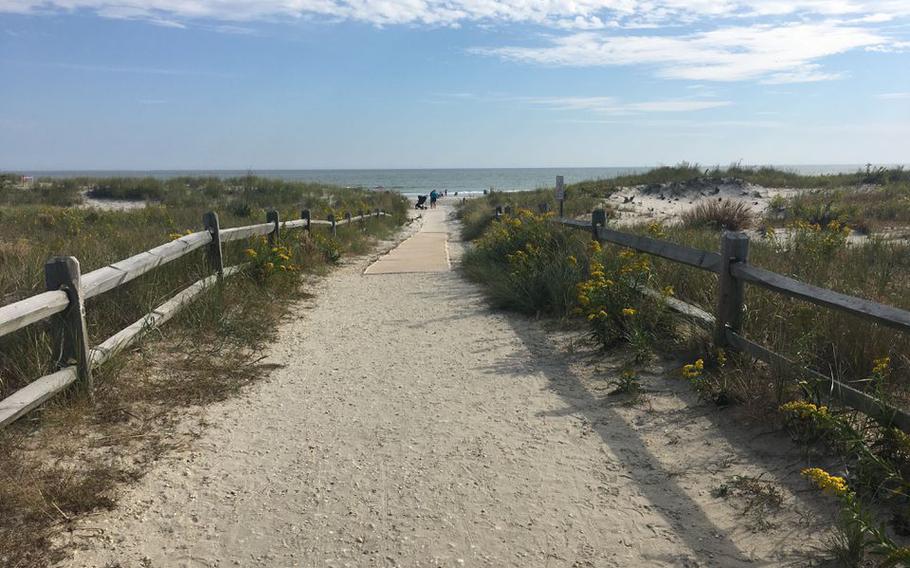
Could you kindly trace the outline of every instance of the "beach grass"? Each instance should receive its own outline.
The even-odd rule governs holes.
[[[208,210],[217,210],[222,228],[265,222],[265,208],[276,208],[284,220],[299,218],[301,208],[309,208],[315,218],[381,208],[391,215],[339,227],[336,237],[324,226],[284,231],[277,247],[260,238],[224,244],[224,266],[248,263],[249,269],[224,281],[187,306],[177,317],[96,371],[94,400],[75,390],[56,397],[0,433],[0,556],[5,567],[45,566],[64,557],[64,550],[54,538],[82,515],[114,504],[120,483],[139,478],[151,463],[173,448],[181,408],[224,400],[269,371],[259,362],[280,321],[298,301],[311,294],[306,283],[329,270],[345,255],[366,253],[378,239],[387,238],[406,221],[408,202],[398,194],[316,185],[284,187],[270,180],[261,191],[249,188],[239,195],[219,194],[211,199],[163,200],[138,209],[113,210],[59,206],[57,197],[46,198],[40,186],[13,191],[34,193],[5,200],[0,208],[0,300],[3,305],[43,291],[43,265],[51,255],[76,255],[85,273],[164,243],[181,234],[202,229],[201,216]],[[210,274],[203,249],[179,259],[85,303],[90,342],[96,344],[138,319],[188,285]],[[0,398],[8,395],[55,368],[49,323],[43,321],[0,339]],[[60,187],[84,188],[83,183],[60,183]],[[116,459],[121,453],[129,453],[130,460]]]

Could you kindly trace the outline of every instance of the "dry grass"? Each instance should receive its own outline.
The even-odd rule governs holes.
[[[205,293],[175,318],[97,371],[94,402],[74,392],[59,396],[0,433],[0,557],[0,566],[15,568],[47,566],[63,558],[72,544],[100,536],[92,532],[71,533],[78,517],[113,506],[121,485],[139,479],[153,462],[186,446],[205,425],[193,420],[192,408],[229,398],[268,373],[270,367],[261,362],[261,353],[274,338],[278,323],[295,303],[307,296],[305,283],[330,269],[335,252],[355,254],[369,250],[376,239],[389,235],[404,217],[405,205],[401,199],[395,217],[369,221],[365,226],[340,226],[338,238],[310,238],[302,231],[289,232],[281,239],[303,271],[265,276],[244,273]],[[86,271],[167,241],[167,234],[198,226],[202,209],[157,207],[127,212],[104,212],[47,208],[13,207],[0,210],[6,222],[0,229],[0,254],[8,254],[11,261],[0,264],[0,288],[8,300],[40,290],[42,261],[50,254],[70,252],[79,256]],[[169,264],[88,303],[89,331],[94,343],[134,321],[180,289],[205,274],[202,252]],[[0,395],[7,394],[51,369],[52,352],[45,326],[37,325],[2,339],[0,350]],[[242,262],[244,242],[225,247],[225,264]],[[359,199],[367,195],[340,189],[341,197],[332,200],[337,207],[349,193]],[[228,212],[225,226],[247,225]],[[287,205],[288,216],[298,205]]]
[[[681,216],[681,222],[684,227],[694,229],[703,228],[718,231],[724,230],[739,231],[750,228],[754,221],[752,213],[748,205],[740,201],[720,200],[704,202],[684,212]]]

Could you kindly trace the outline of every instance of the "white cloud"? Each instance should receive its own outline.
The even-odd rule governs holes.
[[[497,94],[483,95],[468,93],[453,93],[442,95],[447,98],[492,103],[522,104],[560,111],[583,111],[598,115],[627,115],[647,113],[683,113],[724,107],[732,105],[732,101],[717,100],[669,99],[634,102],[626,102],[616,97],[608,96],[588,96],[523,97]]]
[[[884,93],[876,95],[876,98],[884,100],[910,100],[910,92],[892,92],[890,93]]]
[[[849,17],[868,22],[883,22],[910,14],[910,2],[904,0],[438,0],[78,0],[0,0],[0,12],[29,13],[84,10],[93,11],[104,16],[171,20],[208,18],[229,21],[247,21],[263,19],[293,19],[310,16],[357,20],[383,25],[410,23],[448,25],[473,21],[492,21],[533,22],[566,28],[597,29],[613,26],[631,27],[640,26],[677,25],[702,19],[773,17],[804,15]]]
[[[303,19],[329,21],[359,21],[379,26],[412,25],[457,27],[472,23],[486,28],[511,23],[541,25],[555,34],[542,44],[518,46],[494,46],[473,51],[519,61],[562,66],[649,66],[665,78],[705,81],[757,80],[768,83],[790,83],[838,79],[842,74],[820,67],[823,58],[859,49],[875,52],[904,51],[910,46],[905,37],[895,37],[890,34],[905,33],[903,25],[910,16],[910,0],[0,0],[0,12],[33,13],[89,12],[108,18],[145,20],[158,25],[176,27],[192,25],[209,29],[244,30],[238,23],[262,21],[291,22]]]
[[[534,47],[503,47],[475,50],[479,52],[514,60],[561,66],[618,66],[641,65],[654,66],[662,77],[700,81],[730,81],[759,79],[769,83],[782,83],[816,81],[837,78],[838,74],[821,71],[815,60],[860,48],[869,48],[889,43],[887,38],[872,30],[830,22],[814,24],[761,25],[725,27],[689,35],[619,35],[584,32],[551,38],[549,45]]]

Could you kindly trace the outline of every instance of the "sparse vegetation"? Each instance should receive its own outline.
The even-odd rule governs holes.
[[[207,209],[217,209],[224,227],[265,221],[264,203],[277,207],[285,219],[297,218],[301,208],[311,208],[314,218],[379,207],[393,214],[364,224],[340,227],[336,238],[323,229],[287,231],[278,246],[269,246],[261,239],[224,245],[225,265],[252,261],[252,269],[231,278],[190,304],[176,319],[97,371],[94,402],[76,392],[58,397],[0,433],[0,564],[14,568],[46,565],[59,559],[62,553],[50,540],[80,515],[113,505],[119,484],[140,477],[147,466],[174,445],[185,442],[173,428],[178,409],[224,399],[261,376],[266,369],[259,361],[261,351],[274,336],[275,325],[295,300],[306,296],[304,281],[326,271],[344,253],[362,253],[405,220],[407,202],[396,194],[313,186],[305,192],[279,190],[270,182],[266,198],[212,199],[222,206],[232,203],[247,206],[253,219],[199,200],[197,205],[164,203],[130,211],[105,211],[29,204],[0,206],[0,303],[6,304],[43,290],[43,264],[51,255],[68,254],[79,257],[84,273],[168,241],[170,235],[201,229],[201,216]],[[89,334],[94,344],[120,330],[196,279],[209,273],[201,250],[87,302]],[[0,340],[0,397],[5,396],[51,370],[51,348],[47,324],[36,324]],[[117,459],[117,455],[128,448],[131,460]]]

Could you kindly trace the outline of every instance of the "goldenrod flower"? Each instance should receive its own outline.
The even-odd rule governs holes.
[[[889,373],[890,367],[890,357],[885,357],[874,360],[874,366],[872,372],[877,375],[885,375]]]
[[[569,256],[567,259],[568,263],[572,266],[576,266],[578,261],[577,262],[577,258],[574,256]]]
[[[244,250],[244,254],[249,258],[256,258],[258,255],[256,251],[253,249],[249,248]]]
[[[631,317],[637,314],[637,310],[633,308],[624,308],[622,311],[623,316],[630,317]]]
[[[844,478],[831,475],[825,471],[819,468],[806,468],[801,471],[802,475],[824,492],[833,494],[839,496],[844,496],[850,491]]]

